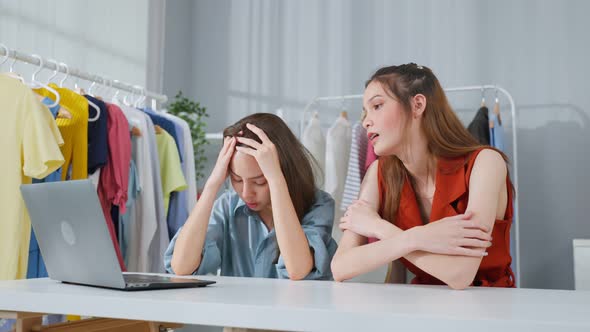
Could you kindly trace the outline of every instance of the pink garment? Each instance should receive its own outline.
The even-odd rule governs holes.
[[[375,154],[373,145],[369,142],[367,144],[366,158],[365,161],[364,168],[361,173],[363,178],[366,171],[373,162],[378,159],[377,155]]]
[[[112,205],[118,205],[120,214],[125,214],[128,191],[129,172],[131,159],[131,142],[130,131],[128,121],[122,111],[118,106],[111,104],[107,104],[108,112],[107,125],[109,150],[106,164],[101,170],[98,188],[98,194],[113,243],[120,264],[123,271],[126,271],[110,212]]]
[[[110,204],[119,206],[120,215],[125,213],[128,191],[129,172],[131,159],[131,141],[129,125],[127,119],[119,107],[113,104],[107,104],[108,108],[107,128],[108,132],[108,143],[109,149],[107,165],[102,169],[100,177],[99,188],[105,195],[106,201]]]

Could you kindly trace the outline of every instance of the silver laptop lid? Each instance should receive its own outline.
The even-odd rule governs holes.
[[[56,280],[75,283],[116,288],[124,288],[125,284],[122,273],[98,198],[95,188],[90,180],[69,181],[22,185],[21,191],[30,215],[32,225],[50,278]]]

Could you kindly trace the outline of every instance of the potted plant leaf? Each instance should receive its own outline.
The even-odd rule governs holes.
[[[197,184],[197,188],[199,188],[199,180],[204,177],[203,169],[204,170],[207,160],[205,153],[204,146],[209,143],[205,136],[206,132],[206,125],[205,118],[209,117],[205,107],[183,95],[180,90],[175,97],[173,102],[168,105],[168,112],[186,121],[190,129],[191,133],[194,152],[195,168],[195,177]]]

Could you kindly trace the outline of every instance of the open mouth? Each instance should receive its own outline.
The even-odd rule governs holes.
[[[379,136],[379,134],[375,133],[371,133],[373,134],[369,134],[368,137],[369,141],[374,142]]]
[[[252,209],[257,207],[258,204],[256,203],[246,203],[247,206]]]

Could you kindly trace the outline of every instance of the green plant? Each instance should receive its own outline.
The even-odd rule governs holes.
[[[204,149],[204,145],[210,143],[205,137],[206,123],[203,118],[209,117],[205,107],[196,102],[189,99],[182,94],[180,90],[175,97],[174,101],[168,106],[168,112],[186,121],[190,129],[192,138],[194,152],[196,181],[198,183],[200,179],[204,177],[203,171],[207,160]]]

